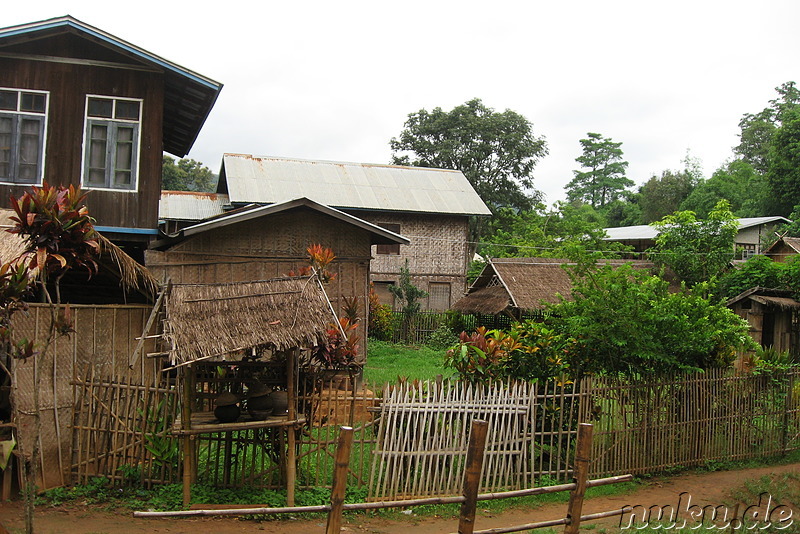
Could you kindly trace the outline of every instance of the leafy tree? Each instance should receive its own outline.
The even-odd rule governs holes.
[[[533,171],[537,161],[548,153],[545,138],[534,135],[533,126],[525,117],[511,110],[498,112],[484,105],[481,100],[476,98],[447,112],[438,107],[429,112],[425,108],[410,114],[399,136],[390,140],[393,164],[461,170],[485,203],[493,210],[503,207],[511,207],[522,210],[531,208],[540,195],[533,187]]]
[[[682,202],[690,195],[697,184],[693,176],[687,171],[676,172],[669,170],[664,170],[660,177],[653,176],[639,188],[638,202],[641,209],[641,220],[646,224],[656,221],[678,210]]]
[[[578,377],[587,373],[603,373],[637,375],[728,365],[734,358],[737,350],[751,347],[753,343],[748,334],[749,327],[745,321],[710,297],[703,296],[707,288],[670,293],[667,281],[627,265],[616,268],[606,265],[575,278],[571,299],[551,306],[552,322],[556,332],[574,337],[576,345],[571,348],[569,364],[573,376]]]
[[[783,215],[789,215],[797,202],[800,189],[800,110],[792,110],[785,113],[783,123],[774,133],[767,155],[768,168],[766,176],[771,192],[771,198],[774,214]]]
[[[746,161],[742,159],[735,159],[718,168],[708,180],[701,181],[684,201],[680,205],[681,210],[694,211],[699,218],[706,218],[720,200],[727,200],[731,207],[731,211],[742,217],[763,215],[766,198],[769,194],[766,182],[760,174]]]
[[[200,163],[192,159],[181,159],[176,162],[171,156],[163,155],[162,160],[162,190],[212,192],[216,184],[216,177],[211,170]]]
[[[583,154],[575,159],[586,171],[574,171],[575,177],[566,186],[568,199],[572,201],[581,201],[587,203],[595,208],[602,207],[621,196],[624,189],[635,184],[625,176],[625,170],[629,164],[622,159],[621,142],[614,142],[609,138],[604,138],[601,134],[589,132],[587,139],[581,139]]]
[[[795,109],[800,103],[800,90],[793,81],[789,81],[776,88],[778,97],[769,101],[769,105],[760,112],[755,114],[745,114],[739,122],[740,132],[740,143],[734,148],[734,152],[761,174],[766,174],[770,166],[768,159],[769,150],[775,133],[785,120],[786,114]]]
[[[728,267],[734,256],[734,244],[738,229],[738,222],[731,212],[727,201],[721,200],[706,219],[698,219],[695,213],[690,211],[681,211],[665,217],[660,221],[652,224],[659,230],[655,246],[648,251],[656,263],[669,268],[683,281],[691,287],[701,282],[712,281],[719,277]]]

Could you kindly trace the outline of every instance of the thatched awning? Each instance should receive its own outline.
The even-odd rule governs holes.
[[[181,364],[203,359],[219,357],[244,349],[266,345],[278,350],[317,345],[325,341],[327,326],[336,320],[319,285],[313,278],[283,278],[264,281],[221,284],[190,284],[173,286],[167,296],[165,336],[171,343],[171,360],[173,364]]]
[[[112,278],[118,278],[120,287],[126,291],[132,292],[136,291],[144,294],[152,299],[159,291],[159,281],[154,278],[148,269],[137,262],[125,252],[102,235],[98,233],[98,240],[100,247],[100,257],[96,259],[101,269],[105,269],[106,273],[100,273],[101,277],[106,274]],[[10,219],[16,214],[13,210],[5,209],[0,209],[0,263],[13,262],[24,258],[26,251],[26,242],[19,234],[13,234],[6,230],[13,228],[15,222]],[[87,286],[83,292],[91,292],[92,288]],[[65,280],[65,285],[69,282]],[[116,280],[111,282],[116,284]]]
[[[501,313],[511,304],[511,300],[507,292],[503,286],[494,286],[492,287],[485,287],[475,290],[459,300],[451,308],[462,313],[471,313],[485,315],[495,315]]]
[[[786,297],[779,297],[756,295],[751,295],[750,299],[763,305],[769,308],[777,308],[781,310],[791,310],[800,309],[800,302],[792,298]]]

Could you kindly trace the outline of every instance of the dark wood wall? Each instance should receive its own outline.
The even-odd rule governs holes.
[[[98,221],[96,225],[155,229],[157,223],[161,176],[164,91],[164,77],[162,73],[142,70],[0,56],[0,87],[50,91],[44,171],[44,180],[51,184],[79,186],[81,182],[86,94],[143,99],[139,158],[138,191],[120,192],[94,190],[90,193],[87,201],[92,215]],[[37,54],[106,61],[113,61],[121,65],[132,60],[101,47],[70,35],[16,46],[11,51],[15,53]],[[0,206],[9,207],[9,195],[19,196],[28,186],[0,185]]]

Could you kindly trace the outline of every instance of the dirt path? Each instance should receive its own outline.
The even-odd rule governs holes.
[[[38,534],[126,534],[149,533],[194,534],[280,533],[285,534],[324,533],[325,516],[310,520],[291,520],[255,522],[231,518],[138,519],[132,517],[128,511],[116,513],[95,507],[71,507],[37,508],[36,525]],[[800,475],[800,463],[786,465],[742,470],[684,474],[676,477],[651,479],[633,492],[625,495],[600,497],[587,500],[584,505],[584,514],[616,509],[626,505],[664,505],[677,502],[680,492],[689,492],[697,505],[721,504],[728,499],[731,491],[741,486],[745,481],[776,473],[792,473]],[[420,534],[439,534],[456,532],[458,519],[416,516],[412,515],[395,520],[368,515],[357,515],[346,519],[343,531],[355,533],[382,534],[408,534],[411,529]],[[565,510],[565,503],[543,505],[535,509],[515,509],[492,515],[481,510],[476,524],[479,529],[516,525],[562,517]],[[23,527],[21,503],[0,503],[0,524],[14,534]],[[619,519],[611,518],[600,522],[603,526],[612,527],[618,524]],[[798,515],[800,503],[784,503],[793,505]]]

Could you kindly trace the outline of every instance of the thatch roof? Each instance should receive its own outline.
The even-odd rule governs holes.
[[[313,278],[283,278],[263,281],[220,284],[183,284],[173,286],[167,296],[165,336],[171,343],[171,360],[174,365],[203,359],[219,357],[244,349],[264,345],[280,350],[317,345],[325,341],[327,326],[336,320],[322,290]]]
[[[792,297],[792,292],[787,290],[774,289],[764,288],[757,286],[743,292],[727,301],[726,306],[731,307],[744,300],[752,300],[768,308],[776,308],[782,311],[786,311],[800,309],[800,303],[796,299]]]
[[[139,292],[152,299],[158,291],[159,283],[146,268],[137,262],[116,245],[98,233],[98,240],[100,247],[100,256],[97,260],[101,272],[93,277],[94,283],[87,285],[85,281],[85,275],[79,280],[72,280],[68,278],[62,281],[62,286],[77,285],[84,285],[84,292],[97,292],[102,279],[106,285],[115,284],[121,287],[125,292]],[[24,239],[17,234],[13,234],[5,230],[12,228],[14,223],[10,218],[16,214],[13,210],[5,209],[0,209],[0,263],[11,262],[21,259],[26,254],[26,244]]]
[[[568,260],[556,258],[496,258],[489,261],[482,272],[469,289],[467,295],[454,304],[453,309],[464,313],[499,314],[509,307],[526,311],[541,310],[545,303],[558,303],[561,297],[571,299],[572,282],[564,266],[573,264]],[[628,260],[600,260],[613,266],[631,263],[637,268],[652,268],[652,263]]]

